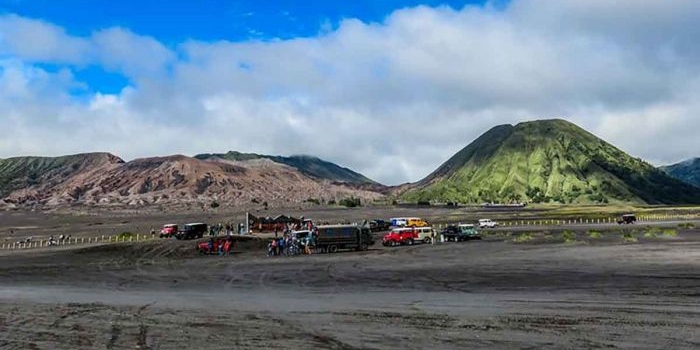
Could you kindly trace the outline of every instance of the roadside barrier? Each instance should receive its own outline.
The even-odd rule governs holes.
[[[600,217],[596,218],[575,218],[567,219],[517,220],[511,220],[507,219],[503,220],[495,220],[500,227],[517,227],[540,226],[563,226],[582,225],[605,224],[616,224],[619,217]],[[636,217],[636,223],[667,221],[691,221],[700,220],[700,214],[654,214],[650,215],[640,215]],[[476,220],[465,220],[463,221],[458,221],[442,222],[432,226],[438,229],[441,229],[449,225],[464,224],[473,224],[477,226]]]
[[[151,236],[150,234],[135,234],[130,236],[116,235],[106,235],[86,237],[70,237],[60,240],[55,238],[53,242],[47,239],[35,240],[24,242],[5,242],[0,245],[0,250],[19,250],[67,246],[84,245],[110,243],[115,243],[134,242],[156,240],[161,238]]]

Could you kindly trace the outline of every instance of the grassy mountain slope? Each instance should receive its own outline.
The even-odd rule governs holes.
[[[315,178],[360,185],[376,185],[377,183],[366,177],[345,167],[341,167],[333,163],[322,160],[317,157],[298,155],[288,157],[278,156],[262,155],[251,153],[243,153],[231,151],[225,154],[204,154],[196,155],[195,158],[203,160],[215,158],[238,161],[245,161],[257,159],[266,159],[295,168],[304,174]]]
[[[700,188],[700,158],[695,158],[683,162],[667,166],[661,167],[661,171],[662,170],[671,176],[675,178]]]
[[[58,183],[75,174],[83,172],[89,169],[101,167],[106,164],[123,163],[123,160],[113,155],[106,153],[87,153],[85,154],[80,154],[57,157],[16,157],[4,159],[0,159],[0,198],[5,196],[14,191],[40,184],[47,184]]]
[[[522,123],[515,126],[506,125],[498,126],[490,130],[452,157],[434,172],[401,195],[403,199],[411,201],[450,201],[471,203],[490,202],[550,202],[573,203],[617,202],[636,203],[700,203],[700,190],[672,178],[644,161],[634,158],[577,126],[564,120],[544,120]]]

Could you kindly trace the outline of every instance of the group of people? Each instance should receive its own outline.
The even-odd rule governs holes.
[[[267,257],[275,256],[290,256],[304,254],[310,254],[314,253],[318,244],[318,233],[314,226],[307,234],[298,236],[291,230],[286,230],[282,237],[275,237],[268,244]]]
[[[68,236],[61,234],[58,238],[57,240],[54,236],[55,235],[50,235],[49,239],[47,240],[47,244],[48,246],[52,246],[59,245],[59,243],[63,243],[65,241],[70,240],[71,236],[69,234]],[[34,237],[30,236],[26,238],[17,242],[19,244],[30,244],[34,241]]]
[[[234,243],[232,238],[228,237],[227,239],[223,240],[214,240],[214,238],[210,238],[207,244],[207,246],[209,253],[218,253],[219,256],[229,256],[231,251],[234,247]]]
[[[244,231],[244,224],[240,222],[237,226],[233,223],[227,223],[225,224],[220,223],[216,224],[209,225],[209,236],[218,236],[224,234],[228,236],[233,234],[235,229],[237,230],[237,234],[241,235]]]

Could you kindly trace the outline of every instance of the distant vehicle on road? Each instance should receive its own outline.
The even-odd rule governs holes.
[[[184,226],[182,230],[178,231],[175,237],[176,239],[183,240],[198,238],[203,238],[204,234],[208,232],[208,226],[203,223],[189,223]]]
[[[172,237],[176,235],[178,231],[178,225],[176,224],[167,224],[162,226],[159,237],[162,238],[168,238]]]
[[[428,222],[420,218],[414,217],[404,217],[400,218],[390,218],[390,227],[425,227],[430,226]]]
[[[494,228],[498,227],[498,223],[489,219],[479,219],[478,222],[478,228]]]
[[[371,232],[378,232],[385,231],[389,230],[391,226],[390,222],[384,221],[386,220],[377,219],[369,222]]]
[[[446,241],[456,241],[454,242],[465,241],[475,239],[481,239],[481,235],[479,233],[476,229],[474,225],[470,224],[461,224],[457,225],[451,225],[442,230],[441,234],[442,234]]]
[[[636,216],[633,214],[625,214],[623,215],[617,219],[617,223],[620,224],[631,224],[636,222]]]

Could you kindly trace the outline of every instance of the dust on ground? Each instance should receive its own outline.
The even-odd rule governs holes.
[[[675,236],[644,239],[628,244],[616,237],[594,241],[516,243],[502,234],[492,234],[481,241],[389,248],[376,245],[369,251],[292,257],[264,257],[265,241],[250,237],[238,241],[232,257],[197,255],[193,241],[164,241],[102,245],[75,249],[30,251],[0,256],[0,349],[305,349],[560,349],[564,348],[683,349],[700,347],[700,237],[695,229],[688,229]]]

